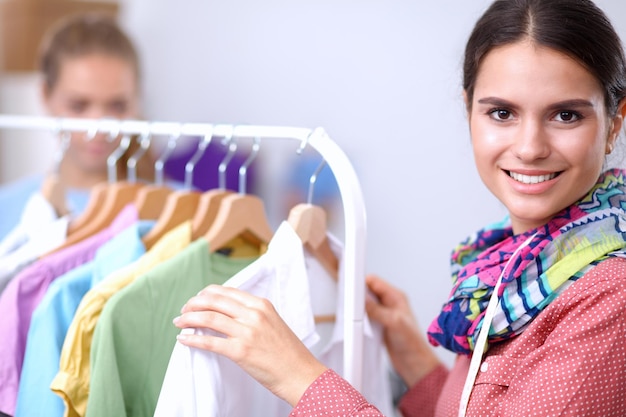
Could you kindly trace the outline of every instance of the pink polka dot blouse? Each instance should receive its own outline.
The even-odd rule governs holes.
[[[504,416],[508,417],[591,416],[626,416],[626,260],[613,258],[601,263],[568,288],[531,322],[522,334],[508,341],[492,345],[484,356],[470,399],[467,417]],[[402,415],[406,417],[457,417],[461,393],[469,365],[469,357],[459,356],[450,371],[442,365],[420,381],[405,394],[399,406]],[[352,387],[332,370],[328,370],[310,386],[290,415],[290,417],[352,416],[382,416],[380,412]]]

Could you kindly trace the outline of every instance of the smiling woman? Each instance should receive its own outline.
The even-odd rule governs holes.
[[[472,104],[467,103],[476,165],[483,181],[489,189],[508,209],[514,233],[521,233],[547,223],[556,213],[580,199],[591,189],[599,176],[607,153],[611,150],[622,127],[624,106],[622,102],[615,115],[609,115],[605,106],[604,91],[594,75],[577,61],[562,53],[546,47],[535,45],[527,40],[521,41],[494,49],[484,59],[476,81]]]
[[[623,124],[626,92],[626,61],[619,38],[604,13],[590,0],[496,0],[477,22],[466,46],[463,84],[476,165],[485,185],[507,208],[509,216],[476,232],[456,247],[451,257],[453,288],[448,299],[428,330],[428,341],[458,354],[451,370],[441,364],[418,327],[405,294],[375,275],[366,279],[373,296],[366,301],[368,316],[383,325],[390,361],[408,387],[398,407],[404,416],[560,416],[623,415],[626,377],[626,170],[602,170],[606,155],[612,152]],[[224,355],[294,407],[291,416],[381,416],[380,412],[343,379],[314,359],[282,321],[271,304],[236,289],[210,286],[189,300],[174,323],[181,328],[207,328],[220,334],[180,334],[180,343]]]
[[[138,118],[140,113],[139,104],[140,67],[138,55],[131,41],[111,17],[95,14],[74,16],[58,22],[46,35],[40,49],[39,66],[42,77],[41,89],[44,107],[48,114],[55,117],[116,118]],[[58,168],[58,181],[65,190],[66,203],[75,215],[81,213],[87,203],[91,187],[107,179],[106,159],[119,144],[120,138],[111,139],[102,134],[97,134],[88,142],[84,134],[71,134],[68,146]],[[0,221],[0,240],[16,225],[27,201],[31,195],[42,187],[43,177],[34,177],[7,184],[0,188],[0,206],[4,208]],[[138,175],[146,180],[152,177],[152,165],[147,157],[139,161]],[[118,161],[118,178],[126,178],[126,157]],[[134,143],[126,155],[130,155],[136,147]]]

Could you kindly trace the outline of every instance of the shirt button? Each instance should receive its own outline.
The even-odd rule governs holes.
[[[481,364],[480,371],[483,372],[487,372],[489,367],[488,363],[485,362]]]

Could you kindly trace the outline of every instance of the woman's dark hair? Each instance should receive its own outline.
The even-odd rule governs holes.
[[[536,44],[556,50],[571,57],[584,66],[599,80],[605,92],[605,102],[609,115],[615,116],[619,103],[626,95],[626,61],[620,39],[606,15],[591,0],[496,0],[486,11],[476,24],[466,46],[463,71],[463,87],[467,94],[468,107],[471,107],[478,70],[483,59],[493,48],[528,39]]]

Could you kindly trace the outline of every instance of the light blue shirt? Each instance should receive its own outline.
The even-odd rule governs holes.
[[[29,329],[23,366],[20,380],[15,417],[46,416],[63,416],[66,409],[62,399],[50,390],[50,384],[58,372],[61,352],[65,337],[80,302],[84,295],[94,286],[110,274],[140,258],[146,251],[141,239],[154,225],[155,221],[140,221],[129,227],[100,248],[96,254],[94,260],[70,271],[53,282],[50,286],[41,302],[34,311]]]
[[[18,224],[27,201],[31,195],[41,189],[43,181],[43,175],[34,175],[4,185],[0,187],[0,242]],[[83,212],[89,199],[90,189],[69,189],[66,193],[66,198],[68,206],[74,216]]]

